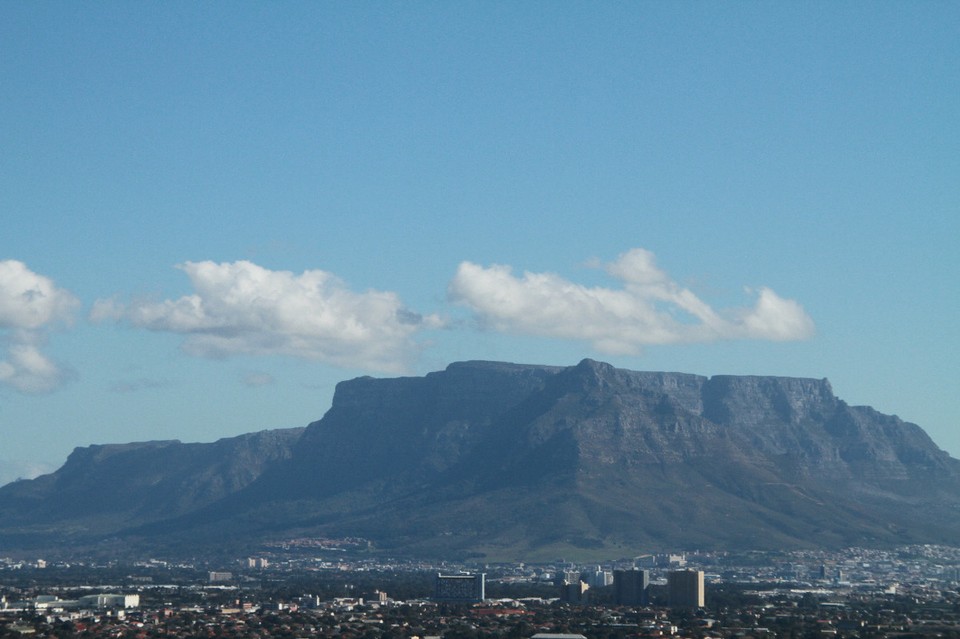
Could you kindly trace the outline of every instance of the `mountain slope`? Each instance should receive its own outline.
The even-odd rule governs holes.
[[[0,519],[5,529],[21,527],[37,530],[70,530],[77,534],[111,533],[129,526],[174,517],[202,508],[244,488],[272,465],[289,458],[294,444],[305,429],[297,428],[251,433],[206,444],[197,443],[185,444],[175,440],[112,445],[97,445],[75,449],[61,468],[54,473],[31,480],[14,482],[0,488]]]

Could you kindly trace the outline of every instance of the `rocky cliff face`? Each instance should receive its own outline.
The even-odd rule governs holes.
[[[851,407],[835,396],[827,380],[628,371],[588,359],[568,368],[465,361],[422,377],[387,379],[360,378],[340,383],[329,412],[302,432],[233,440],[221,450],[164,442],[78,450],[57,474],[0,490],[0,521],[31,525],[43,520],[65,526],[81,521],[92,529],[123,535],[127,525],[139,538],[248,543],[252,540],[288,535],[361,536],[385,552],[440,556],[472,554],[496,558],[575,556],[609,557],[658,548],[707,547],[758,548],[955,541],[960,533],[960,463],[936,447],[919,427],[864,407]],[[108,508],[93,494],[120,478],[124,488],[113,488]]]
[[[446,371],[416,378],[378,379],[365,377],[338,384],[332,406],[323,419],[308,426],[286,473],[300,477],[303,493],[315,495],[330,494],[384,477],[425,479],[435,477],[454,467],[487,436],[503,414],[541,386],[558,369],[491,362],[469,362],[451,365]]]

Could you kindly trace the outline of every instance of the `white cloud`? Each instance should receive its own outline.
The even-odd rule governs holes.
[[[764,287],[759,290],[757,302],[752,309],[741,314],[739,319],[745,333],[745,337],[778,341],[784,341],[802,339],[812,336],[814,329],[813,323],[800,304],[793,300],[781,298],[771,289]]]
[[[423,317],[404,308],[396,293],[379,291],[353,292],[336,276],[324,271],[310,270],[298,275],[285,271],[272,271],[247,261],[221,263],[189,262],[179,266],[189,277],[195,292],[177,299],[157,302],[139,301],[124,305],[114,300],[97,300],[90,316],[95,320],[110,319],[123,320],[136,327],[185,335],[184,348],[189,354],[208,357],[224,357],[237,354],[293,356],[321,361],[339,366],[389,372],[403,372],[418,348],[412,337],[421,329],[441,325],[437,317]]]
[[[483,326],[502,332],[589,341],[598,351],[610,354],[637,354],[644,345],[710,341],[728,339],[796,340],[811,337],[814,331],[814,323],[797,302],[782,298],[768,288],[761,288],[752,308],[732,309],[718,312],[688,289],[680,286],[656,266],[654,254],[644,249],[633,249],[619,256],[617,260],[605,266],[606,273],[623,283],[620,288],[589,287],[572,282],[550,273],[526,273],[517,277],[509,266],[497,265],[485,267],[469,262],[462,262],[448,288],[449,298],[470,308]]]
[[[72,314],[79,302],[67,291],[57,288],[51,279],[31,271],[21,262],[14,260],[0,260],[0,329],[36,330],[58,322],[69,323],[72,319]]]
[[[21,262],[14,260],[1,260],[0,265],[0,333],[6,346],[6,353],[0,361],[0,382],[24,393],[39,393],[51,391],[61,384],[68,375],[65,371],[40,352],[39,348],[44,342],[48,331],[57,325],[71,323],[74,310],[80,303],[69,291],[58,288],[51,279],[33,272]]]
[[[69,377],[69,373],[65,371],[45,356],[32,344],[13,342],[8,346],[6,359],[0,361],[0,382],[8,385],[23,393],[43,393],[51,391],[58,387]]]

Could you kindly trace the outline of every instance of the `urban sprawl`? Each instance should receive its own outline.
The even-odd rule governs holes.
[[[351,557],[350,549],[363,544],[292,540],[255,556],[228,561],[82,561],[0,558],[0,638],[18,637],[146,639],[158,637],[263,637],[351,639],[477,639],[496,636],[506,639],[746,638],[833,639],[851,637],[863,639],[931,637],[960,638],[960,548],[926,545],[883,550],[853,548],[840,552],[696,552],[644,555],[614,562],[583,564],[558,559],[552,563],[511,564],[432,562]]]

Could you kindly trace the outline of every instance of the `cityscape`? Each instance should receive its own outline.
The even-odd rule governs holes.
[[[960,637],[960,548],[917,544],[890,549],[849,548],[843,551],[741,552],[686,552],[651,554],[597,564],[575,564],[570,562],[481,564],[372,559],[340,552],[304,552],[301,546],[221,563],[151,559],[131,562],[108,562],[0,558],[0,637],[322,637],[382,639],[506,637],[512,639],[666,637],[708,639],[751,637],[870,637]]]

